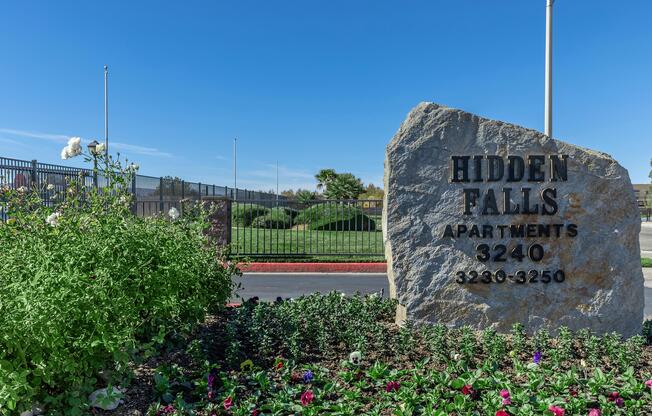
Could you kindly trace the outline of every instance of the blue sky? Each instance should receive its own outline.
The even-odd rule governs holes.
[[[432,101],[540,130],[543,126],[545,0],[366,1],[239,1],[132,2],[47,1],[5,2],[0,9],[0,155],[81,166],[83,160],[61,161],[58,153],[66,136],[103,137],[103,64],[110,65],[110,137],[113,147],[141,165],[141,174],[181,176],[189,180],[232,185],[232,138],[238,137],[238,185],[252,189],[272,189],[275,185],[275,163],[279,163],[281,188],[314,187],[313,175],[320,167],[353,172],[367,182],[382,182],[384,148],[410,109],[422,101]],[[628,169],[633,182],[647,182],[652,146],[650,123],[652,116],[652,1],[642,0],[623,3],[604,0],[557,0],[555,7],[555,137],[611,154]]]

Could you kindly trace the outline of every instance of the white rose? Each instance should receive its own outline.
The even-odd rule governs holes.
[[[46,218],[46,223],[53,227],[56,227],[58,224],[59,218],[61,217],[61,213],[57,212],[55,212],[51,214]]]
[[[49,191],[53,191],[55,189],[55,185],[53,184],[48,184],[47,186],[47,190]]]
[[[169,217],[173,220],[176,220],[179,216],[180,215],[178,210],[174,207],[172,207],[168,212]]]
[[[67,146],[62,149],[61,154],[61,158],[65,160],[80,155],[82,152],[81,141],[81,137],[71,137],[68,142]]]
[[[361,352],[359,351],[355,351],[351,353],[350,352],[349,360],[352,364],[357,365],[359,365],[361,361]]]
[[[105,153],[105,150],[106,148],[104,143],[100,143],[96,146],[95,150],[95,154],[97,155],[101,155]]]
[[[21,186],[16,190],[20,193],[25,193],[27,190],[28,189],[24,186]]]

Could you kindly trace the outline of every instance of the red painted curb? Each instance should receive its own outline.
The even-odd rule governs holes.
[[[285,272],[291,273],[293,272],[316,273],[385,273],[387,270],[387,263],[302,263],[266,262],[264,263],[251,263],[247,265],[241,265],[240,269],[244,272],[280,273]]]

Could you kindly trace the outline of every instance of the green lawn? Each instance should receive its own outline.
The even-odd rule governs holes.
[[[256,257],[254,256],[269,255],[273,257],[295,257],[313,259],[326,259],[356,261],[375,261],[382,260],[384,251],[381,231],[324,231],[289,229],[280,230],[245,227],[232,227],[232,251],[233,255]]]
[[[652,259],[643,257],[641,259],[641,263],[642,267],[652,267]]]

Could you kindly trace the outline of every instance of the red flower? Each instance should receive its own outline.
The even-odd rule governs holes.
[[[498,410],[495,414],[495,416],[510,416],[508,412],[504,410]]]
[[[261,413],[256,409],[254,409],[251,414],[251,416],[257,416]]]
[[[276,368],[277,370],[281,370],[283,368],[283,364],[284,365],[282,360],[280,359],[279,358],[276,364]]]
[[[462,394],[467,395],[472,393],[473,391],[473,389],[471,385],[464,385],[461,389]]]
[[[225,400],[224,399],[223,406],[225,410],[229,410],[233,405],[233,400],[231,396],[228,396]]]
[[[616,401],[619,397],[619,393],[617,391],[613,391],[615,392],[610,393],[608,397],[608,400],[611,401]]]
[[[400,387],[400,383],[395,381],[391,381],[387,383],[386,388],[386,392],[397,391]]]
[[[301,404],[304,406],[306,406],[310,404],[314,399],[314,395],[312,391],[310,390],[306,390],[301,396]]]
[[[562,408],[552,405],[550,406],[549,406],[548,410],[553,413],[554,416],[565,416],[565,410]]]
[[[569,389],[569,393],[572,397],[576,397],[578,396],[578,392],[574,389],[571,386]]]

